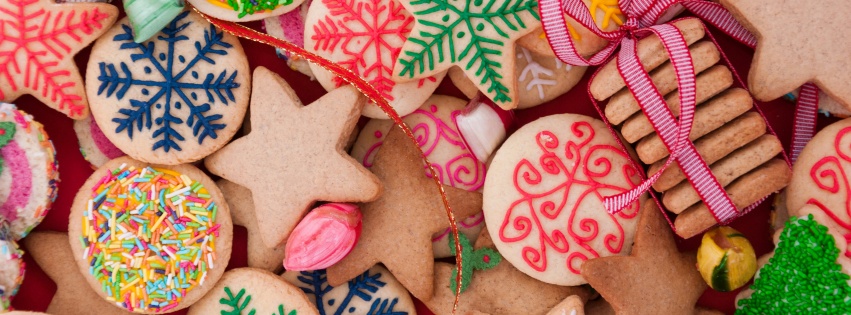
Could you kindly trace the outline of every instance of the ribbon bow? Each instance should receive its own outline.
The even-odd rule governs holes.
[[[699,0],[619,0],[618,4],[627,20],[616,30],[607,32],[599,29],[594,21],[588,8],[581,0],[539,0],[539,7],[541,20],[548,40],[557,57],[565,63],[582,66],[595,66],[606,62],[619,47],[617,67],[627,86],[671,154],[659,171],[631,190],[605,199],[604,204],[608,212],[614,214],[636,201],[643,193],[647,192],[670,164],[677,161],[686,176],[717,221],[725,224],[740,215],[738,210],[710,170],[708,165],[698,153],[689,137],[693,122],[695,105],[695,74],[687,43],[677,28],[668,24],[655,25],[666,12],[676,6],[683,6],[746,45],[754,47],[757,40],[734,19],[731,14],[718,4]],[[677,120],[639,61],[636,48],[637,39],[652,34],[658,35],[670,58],[671,64],[676,72],[681,114]],[[587,59],[578,53],[568,32],[564,14],[568,15],[597,35],[610,42],[600,51]]]

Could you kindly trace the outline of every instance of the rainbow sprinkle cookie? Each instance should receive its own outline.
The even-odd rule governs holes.
[[[106,164],[91,177],[78,194],[72,212],[69,233],[76,256],[84,259],[77,262],[85,274],[91,274],[90,282],[101,295],[118,306],[137,313],[160,313],[172,311],[187,306],[202,296],[220,277],[229,258],[232,227],[228,210],[218,189],[206,175],[192,166],[185,165],[166,168],[142,164],[127,158],[119,158]],[[80,229],[78,233],[70,233],[75,225]]]

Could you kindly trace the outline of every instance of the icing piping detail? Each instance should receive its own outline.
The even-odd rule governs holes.
[[[325,295],[329,293],[334,288],[327,283],[327,276],[325,270],[318,270],[316,271],[302,271],[297,278],[302,285],[297,285],[307,294],[315,296],[315,303],[320,315],[336,315],[349,314],[357,311],[356,307],[350,305],[356,300],[360,300],[366,302],[372,301],[369,309],[365,314],[378,315],[407,315],[407,312],[394,310],[399,298],[388,299],[378,298],[373,299],[376,292],[387,284],[380,280],[382,273],[373,273],[369,270],[351,280],[347,284],[348,290],[343,300],[338,302],[334,299],[325,300]]]
[[[838,225],[847,232],[851,232],[851,186],[845,164],[851,163],[851,151],[848,151],[851,137],[847,137],[851,131],[851,127],[846,127],[839,131],[834,140],[833,152],[826,152],[824,156],[814,164],[810,170],[810,178],[815,186],[825,195],[823,198],[810,198],[806,203],[814,205],[821,209],[826,215]],[[834,199],[843,201],[844,209],[832,209],[822,203],[824,201]],[[845,256],[851,258],[851,247],[844,252]],[[849,239],[849,244],[851,244],[851,239]]]

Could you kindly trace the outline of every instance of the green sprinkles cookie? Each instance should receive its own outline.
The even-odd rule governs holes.
[[[827,228],[814,220],[810,214],[807,218],[791,218],[787,223],[782,233],[774,255],[765,266],[758,271],[757,276],[751,288],[754,292],[751,296],[738,302],[737,314],[851,314],[851,287],[848,283],[849,276],[841,271],[841,267],[836,261],[840,252]]]

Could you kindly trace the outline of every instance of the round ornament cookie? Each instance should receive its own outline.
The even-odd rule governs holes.
[[[444,184],[470,191],[479,191],[484,183],[486,169],[484,163],[479,162],[471,152],[467,149],[455,124],[455,117],[460,114],[466,105],[465,101],[450,96],[432,95],[422,106],[403,118],[411,128],[420,146],[433,166],[440,172],[440,179]],[[351,150],[351,156],[367,167],[371,167],[374,159],[386,136],[395,125],[389,120],[372,119],[363,128]],[[480,213],[458,221],[459,231],[475,242],[484,224],[483,215]],[[447,257],[452,256],[447,245],[450,233],[447,229],[433,236],[433,250],[436,257]],[[428,177],[428,170],[423,167]]]
[[[796,162],[793,166],[793,175],[787,190],[786,201],[786,207],[790,217],[804,216],[803,210],[805,205],[813,205],[821,211],[836,224],[843,234],[849,235],[846,241],[851,245],[851,183],[848,178],[851,173],[851,117],[832,124],[824,128],[815,135],[801,152]],[[851,258],[851,250],[843,254]]]
[[[11,233],[8,222],[4,218],[0,217],[0,313],[11,310],[10,304],[12,299],[16,294],[23,281],[25,273],[25,265],[23,259],[24,252],[20,249],[14,237]]]
[[[129,156],[144,162],[172,165],[197,161],[223,147],[240,128],[248,106],[250,90],[250,73],[247,58],[237,38],[218,29],[193,11],[183,11],[159,33],[141,44],[134,43],[134,34],[127,18],[123,19],[99,39],[92,50],[86,75],[87,93],[95,120],[99,122],[107,138]]]
[[[10,231],[14,239],[21,239],[43,220],[57,197],[59,174],[54,146],[40,123],[34,121],[32,116],[18,109],[12,104],[0,103],[0,157],[2,157],[2,170],[0,170],[0,216],[5,217],[10,223]]]
[[[517,108],[522,109],[534,107],[547,102],[565,93],[574,87],[583,76],[588,67],[572,66],[564,63],[554,57],[537,54],[518,45],[515,49],[516,55],[516,62],[515,73],[520,90]],[[478,93],[478,89],[475,85],[464,73],[460,68],[451,68],[448,73],[451,80],[467,97],[472,99]]]
[[[297,9],[304,0],[186,0],[193,6],[204,13],[219,19],[236,22],[245,22],[259,20],[269,17],[277,16],[291,11]]]
[[[386,268],[380,265],[375,265],[364,273],[351,280],[345,285],[333,287],[328,284],[325,270],[307,271],[286,271],[282,276],[286,281],[302,289],[318,309],[320,314],[344,314],[359,315],[378,314],[413,315],[417,314],[415,305],[409,293]]]
[[[483,205],[486,225],[490,227],[489,232],[502,256],[519,270],[534,278],[547,283],[572,286],[587,283],[580,274],[580,267],[584,261],[598,257],[629,254],[638,222],[639,200],[612,216],[603,207],[603,197],[627,191],[640,183],[640,171],[635,168],[602,121],[587,116],[572,114],[560,114],[543,117],[522,127],[509,137],[495,155],[489,167],[484,188]]]
[[[406,115],[417,109],[435,90],[445,75],[445,71],[426,78],[405,82],[397,82],[393,80],[393,69],[405,42],[414,25],[414,17],[396,0],[355,0],[351,1],[329,0],[314,0],[308,11],[304,34],[304,45],[307,50],[332,61],[361,76],[374,86],[389,102],[399,115]],[[329,91],[346,83],[318,65],[310,63],[310,69],[325,89]],[[362,115],[372,118],[387,119],[387,115],[374,104],[368,104],[364,109]]]
[[[318,313],[315,307],[302,290],[286,281],[276,274],[265,270],[253,268],[239,268],[228,271],[210,292],[189,309],[188,315],[225,314],[239,315],[260,314],[285,315],[315,315],[327,313]]]
[[[80,151],[85,159],[96,169],[111,160],[125,155],[124,152],[117,148],[104,134],[97,122],[91,116],[84,119],[75,121],[74,128],[80,147]]]
[[[91,287],[103,298],[121,308],[138,313],[151,314],[175,311],[191,305],[207,293],[221,277],[230,258],[233,232],[229,209],[220,191],[211,179],[200,170],[190,165],[167,166],[146,164],[123,156],[109,162],[96,171],[82,186],[72,205],[68,228],[72,251],[79,269]]]

